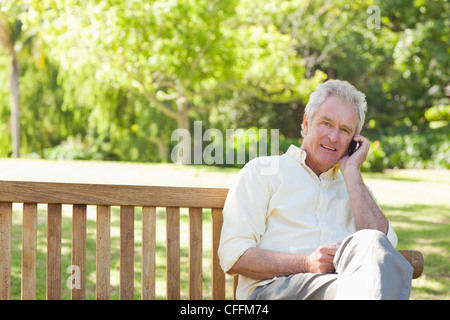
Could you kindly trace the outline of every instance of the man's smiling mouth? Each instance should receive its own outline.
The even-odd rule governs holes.
[[[338,151],[334,148],[323,144],[321,144],[321,148],[322,147],[328,150],[333,151]]]

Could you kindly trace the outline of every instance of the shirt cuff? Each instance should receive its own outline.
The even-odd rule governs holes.
[[[389,220],[388,221],[388,228],[387,237],[395,249],[397,245],[398,243],[398,238],[394,230],[393,229],[391,224]]]
[[[227,273],[232,268],[246,250],[256,247],[253,241],[244,241],[240,238],[239,241],[235,241],[231,240],[228,244],[219,246],[218,254],[222,270]]]

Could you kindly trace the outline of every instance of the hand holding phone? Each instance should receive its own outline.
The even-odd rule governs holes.
[[[359,169],[365,161],[366,161],[370,146],[370,142],[364,137],[360,135],[355,135],[354,139],[350,143],[346,155],[344,155],[340,162],[340,168],[342,173],[349,172],[354,172],[354,168]],[[348,168],[353,168],[349,170]]]

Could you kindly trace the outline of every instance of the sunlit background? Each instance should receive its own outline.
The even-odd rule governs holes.
[[[445,0],[348,1],[344,0],[318,1],[188,0],[134,1],[96,0],[1,0],[0,8],[0,157],[20,156],[26,158],[120,160],[147,162],[170,162],[170,151],[174,145],[170,134],[177,128],[191,129],[193,121],[202,121],[205,128],[275,128],[280,130],[280,148],[283,152],[290,143],[297,143],[303,111],[309,95],[316,85],[330,78],[346,79],[367,94],[369,108],[364,134],[377,143],[365,169],[378,172],[385,168],[448,168],[450,156],[448,123],[450,115],[449,106],[449,2]],[[374,4],[379,11],[367,10]]]

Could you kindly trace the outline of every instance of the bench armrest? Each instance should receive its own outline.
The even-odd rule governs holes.
[[[414,250],[399,250],[399,251],[407,261],[411,264],[414,269],[413,274],[413,279],[419,278],[421,274],[422,274],[424,266],[424,260],[423,256],[420,251]]]

